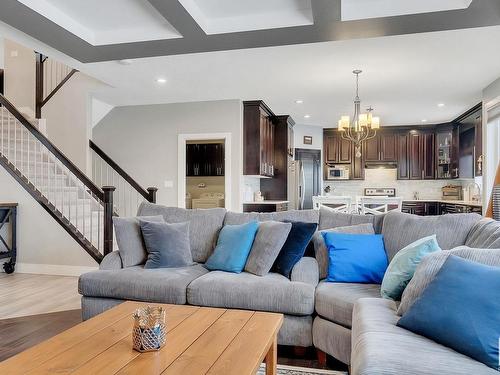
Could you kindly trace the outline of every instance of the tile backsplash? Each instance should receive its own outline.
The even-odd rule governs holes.
[[[441,189],[444,186],[449,184],[466,186],[475,180],[464,179],[450,180],[397,180],[397,169],[365,169],[365,180],[327,181],[323,181],[323,187],[330,186],[332,190],[330,194],[335,195],[342,195],[355,197],[363,195],[365,188],[379,187],[382,188],[396,188],[396,195],[405,199],[413,199],[415,192],[418,192],[420,199],[441,199],[442,194]]]

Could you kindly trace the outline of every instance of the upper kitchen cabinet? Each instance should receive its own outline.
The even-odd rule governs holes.
[[[482,134],[482,104],[480,103],[475,106],[453,121],[459,127],[459,142],[460,146],[459,151],[459,165],[460,173],[469,178],[482,175],[483,157]]]
[[[275,116],[268,106],[262,101],[244,101],[244,108],[244,175],[257,175],[269,177],[273,177],[275,168],[274,161]]]
[[[436,179],[446,179],[459,178],[458,151],[459,142],[458,137],[458,127],[454,126],[438,126],[436,133]]]
[[[352,147],[351,142],[342,138],[340,133],[335,129],[329,129],[324,131],[324,158],[325,164],[339,164],[343,163],[347,164],[352,162]]]
[[[365,141],[364,148],[364,158],[367,163],[374,162],[396,162],[397,158],[397,137],[396,133],[390,130],[383,131],[379,131],[374,138],[369,139]]]
[[[408,178],[417,180],[426,179],[435,179],[435,132],[412,130],[408,133],[408,151],[407,155],[408,161]]]
[[[186,174],[188,177],[201,176],[224,176],[225,172],[224,170],[225,162],[224,143],[188,143],[186,146]]]
[[[402,133],[396,134],[397,156],[397,179],[410,179],[409,158],[409,134],[406,132]]]

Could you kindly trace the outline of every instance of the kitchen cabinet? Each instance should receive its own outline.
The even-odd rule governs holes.
[[[333,129],[333,131],[325,134],[324,141],[325,158],[325,163],[330,164],[338,164],[351,163],[352,159],[352,147],[351,142],[342,138],[340,133]]]
[[[409,166],[409,152],[408,143],[409,133],[401,133],[396,135],[397,139],[397,179],[410,179]]]
[[[201,144],[195,143],[197,144],[186,144],[186,176],[190,177],[197,176],[224,176],[225,158],[224,147],[224,143],[215,143]]]
[[[275,203],[271,202],[267,202],[253,202],[252,203],[248,202],[243,204],[243,212],[280,212],[288,210],[288,202],[277,202]]]
[[[441,215],[445,214],[454,213],[475,213],[482,214],[482,207],[478,206],[466,205],[468,204],[447,203],[441,202],[440,205],[440,213]]]
[[[408,157],[409,179],[421,180],[422,179],[435,179],[435,134],[432,132],[427,132],[411,130],[408,135]]]
[[[458,164],[459,160],[458,151],[458,127],[440,127],[436,133],[436,179],[442,179],[459,178],[459,168]]]
[[[364,144],[364,158],[367,163],[374,162],[395,162],[397,159],[397,134],[389,130],[387,131],[381,131],[373,138],[367,140]]]
[[[244,120],[244,175],[257,175],[269,177],[274,176],[274,150],[275,128],[275,117],[273,113],[263,101],[244,101]]]
[[[483,133],[482,114],[482,110],[481,108],[475,113],[474,117],[475,139],[474,157],[475,163],[475,176],[482,176],[483,164],[483,150],[482,139]]]

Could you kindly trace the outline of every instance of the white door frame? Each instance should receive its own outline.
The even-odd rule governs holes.
[[[223,139],[225,144],[224,150],[225,154],[225,173],[224,177],[225,181],[225,197],[224,201],[226,210],[231,210],[232,206],[231,181],[231,133],[196,133],[194,134],[179,134],[178,137],[178,207],[185,208],[186,182],[186,142],[190,140],[216,140]]]

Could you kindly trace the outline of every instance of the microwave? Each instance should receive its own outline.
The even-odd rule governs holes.
[[[327,174],[326,179],[329,180],[348,180],[349,178],[350,169],[349,166],[338,165],[335,165],[331,166],[327,166]]]

